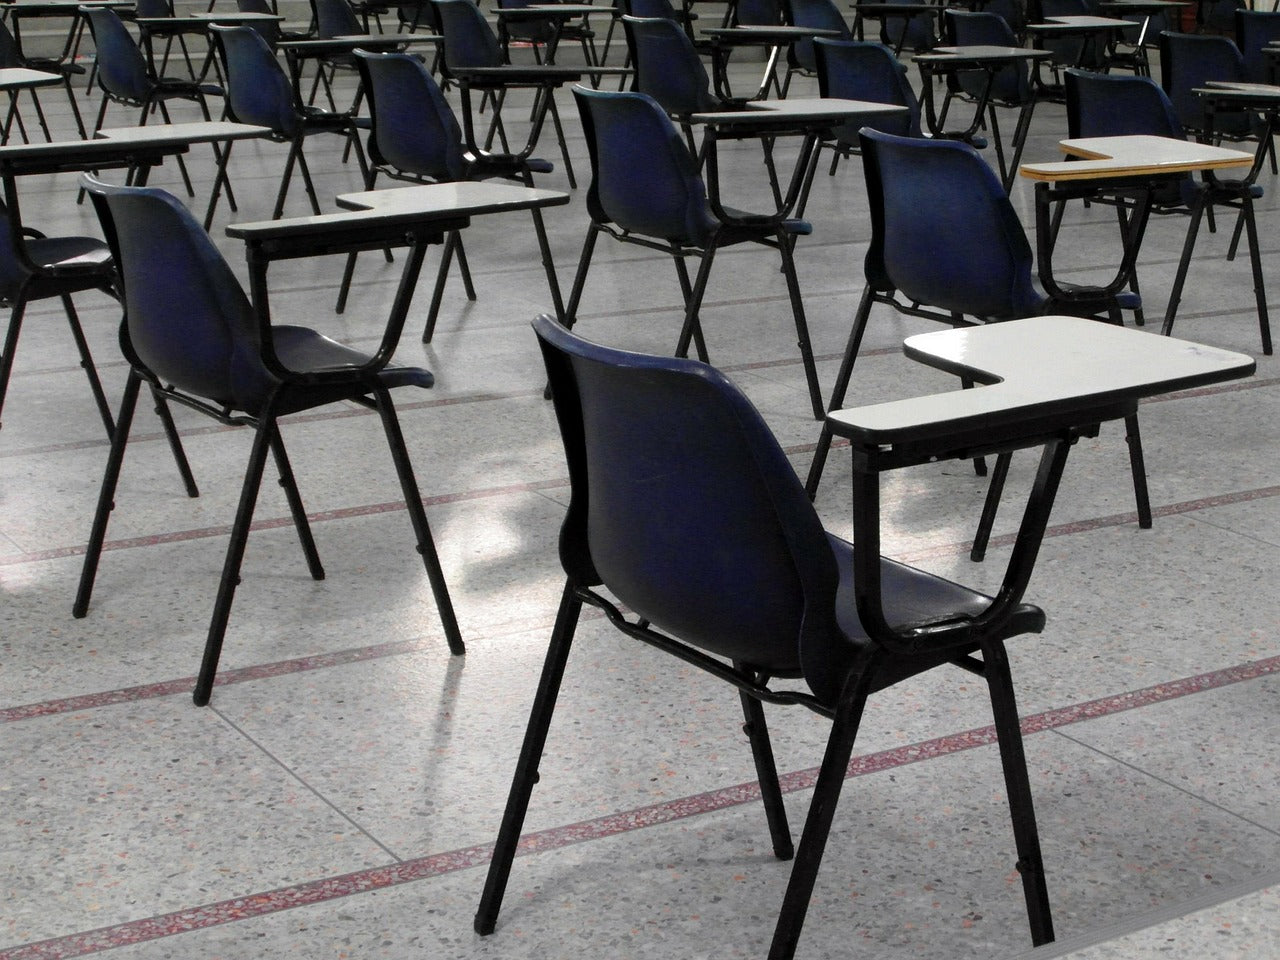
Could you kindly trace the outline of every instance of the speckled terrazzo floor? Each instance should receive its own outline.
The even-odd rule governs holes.
[[[58,309],[41,302],[27,316],[0,441],[0,960],[108,955],[123,958],[683,958],[764,956],[788,871],[771,857],[736,696],[585,618],[526,825],[538,848],[517,860],[496,934],[482,940],[470,927],[560,590],[555,542],[568,484],[528,320],[550,306],[527,216],[477,219],[465,236],[480,299],[468,304],[451,282],[433,344],[417,342],[427,297],[420,295],[398,357],[433,369],[437,386],[397,401],[469,653],[449,658],[377,425],[354,405],[295,418],[283,427],[328,575],[320,584],[307,577],[278,487],[265,484],[212,706],[192,707],[190,695],[249,439],[182,410],[176,414],[203,496],[184,497],[152,415],[139,412],[89,617],[69,613],[107,447]],[[1259,356],[1254,379],[1147,402],[1141,412],[1156,526],[1137,529],[1122,433],[1113,425],[1075,450],[1028,597],[1048,611],[1048,629],[1011,647],[1059,943],[1031,950],[985,698],[975,685],[929,675],[872,700],[800,947],[801,958],[1268,957],[1280,952],[1276,741],[1280,740],[1280,508],[1280,374],[1260,349],[1246,260],[1225,261],[1225,230],[1203,236],[1178,320],[1179,335]],[[802,472],[816,438],[773,254],[734,247],[719,256],[703,315],[712,357],[749,393]],[[797,258],[823,386],[829,389],[857,299],[870,231],[857,161],[817,180]],[[985,589],[999,578],[1016,510],[1003,511],[987,564],[970,564],[966,548],[986,487],[964,466],[906,471],[887,486],[885,538],[892,554]],[[667,353],[677,333],[679,292],[667,260],[601,243],[583,301],[580,331],[604,342]],[[277,320],[310,323],[357,345],[377,340],[400,267],[364,256],[347,313],[333,315],[340,258],[277,264],[269,277]],[[853,390],[858,402],[925,392],[947,381],[900,356],[900,339],[930,324],[876,312]],[[243,278],[243,248],[223,235],[226,223],[268,216],[285,148],[244,142],[232,160],[240,213],[221,209],[212,234]],[[801,710],[769,711],[794,830],[803,817],[826,726]],[[566,293],[585,230],[586,149],[568,94],[560,97],[581,184],[569,206],[547,212],[553,253]],[[98,232],[66,176],[22,183],[26,219],[52,235]],[[1108,271],[1113,222],[1108,211],[1072,211],[1060,242],[1061,272],[1088,278]],[[1140,263],[1149,316],[1162,314],[1186,221],[1153,221]],[[123,385],[115,303],[91,293],[76,298],[113,405]],[[322,141],[309,150],[321,197],[359,188],[357,172]],[[848,531],[849,469],[833,456],[817,505],[832,530]],[[1266,173],[1259,216],[1265,267],[1276,290],[1280,183]],[[1038,107],[1025,159],[1053,159],[1066,126],[1062,106]],[[728,150],[725,166],[740,181],[760,174],[757,146]],[[71,117],[56,90],[42,97],[55,129],[67,135]],[[1012,469],[1010,495],[1029,486],[1030,456]],[[1013,202],[1030,225],[1031,190],[1019,182]],[[211,179],[208,156],[194,156],[197,183]],[[151,183],[178,188],[175,170],[163,167]],[[568,189],[561,165],[541,185]]]

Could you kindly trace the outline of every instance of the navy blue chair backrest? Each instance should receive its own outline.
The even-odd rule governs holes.
[[[266,40],[250,27],[213,27],[212,32],[222,51],[226,73],[226,92],[229,117],[238,122],[269,127],[281,136],[293,137],[301,123],[294,102],[292,85]]]
[[[317,35],[322,38],[357,35],[365,33],[365,26],[347,0],[311,0],[313,11],[315,15]]]
[[[395,53],[377,54],[360,50],[356,54],[368,96],[371,116],[370,152],[376,162],[385,163],[403,172],[442,181],[465,180],[466,169],[460,125],[439,88],[421,61],[412,55]]]
[[[703,245],[709,240],[717,225],[709,213],[705,189],[694,160],[670,119],[653,99],[641,93],[596,91],[577,86],[573,88],[584,128],[594,176],[587,197],[588,210],[596,222],[609,222],[642,236]]]
[[[735,6],[735,15],[736,23],[740,25],[774,25],[782,22],[782,9],[780,0],[738,0]]]
[[[857,125],[905,136],[920,136],[920,106],[907,76],[906,69],[884,45],[866,41],[819,39],[814,42],[820,95],[826,97],[898,104],[908,108],[908,115],[872,119]],[[856,128],[849,124],[837,131],[838,139],[851,144],[856,141]]]
[[[281,28],[279,22],[266,20],[251,24],[245,24],[259,33],[270,46],[274,47],[281,37]],[[271,14],[275,12],[268,0],[237,0],[237,7],[240,12],[251,13],[264,13]]]
[[[1070,69],[1065,72],[1065,88],[1069,138],[1138,135],[1162,136],[1185,140],[1185,133],[1174,112],[1168,97],[1156,82],[1148,77],[1114,74],[1105,75],[1090,71]]]
[[[0,68],[14,68],[21,67],[23,63],[21,55],[15,39],[4,22],[0,20]]]
[[[842,13],[833,0],[790,0],[791,22],[796,26],[839,31],[839,39],[851,39],[852,35]],[[794,62],[804,70],[815,72],[817,68],[814,53],[814,41],[810,39],[801,39],[792,44],[791,55]]]
[[[1231,39],[1223,36],[1170,33],[1161,33],[1161,85],[1173,104],[1175,112],[1184,128],[1195,130],[1204,126],[1204,113],[1201,98],[1192,91],[1211,80],[1237,82],[1246,80],[1243,58]],[[1215,128],[1217,133],[1238,134],[1248,133],[1249,119],[1245,114],[1226,114],[1218,116]]]
[[[18,293],[18,288],[29,276],[29,272],[22,263],[18,251],[15,247],[12,232],[12,224],[5,205],[0,200],[0,299],[12,301]]]
[[[945,13],[949,42],[953,45],[969,46],[978,45],[1013,47],[1020,46],[1009,23],[1002,17],[992,12],[976,12],[960,11],[948,8]],[[1030,84],[1028,64],[1024,61],[1000,68],[991,84],[990,97],[998,101],[1021,103],[1033,95]],[[978,96],[987,83],[985,71],[963,71],[958,74],[959,85],[968,94]]]
[[[1280,12],[1270,12],[1240,9],[1235,12],[1236,44],[1242,56],[1248,82],[1270,83],[1272,75],[1270,64],[1263,55],[1262,50],[1270,44],[1280,42]]]
[[[624,8],[627,15],[638,18],[658,18],[672,20],[678,20],[678,14],[670,0],[624,0]]]
[[[572,499],[560,537],[561,561],[570,578],[585,586],[603,584],[629,609],[679,638],[723,656],[779,672],[799,669],[802,631],[833,630],[835,561],[825,533],[787,459],[754,407],[720,372],[696,361],[632,354],[588,343],[544,316],[535,321],[569,466]]]
[[[174,11],[169,0],[135,0],[134,5],[135,16],[147,18],[173,17]]]
[[[867,282],[879,290],[896,289],[912,301],[970,316],[997,319],[1035,315],[1044,301],[1032,282],[1033,255],[1024,230],[996,174],[971,146],[956,141],[904,138],[865,129],[860,139],[874,234],[866,259]]]
[[[98,81],[103,90],[115,97],[129,100],[140,101],[147,97],[153,88],[153,83],[148,74],[145,57],[117,14],[110,9],[87,7],[84,14],[88,19],[95,46]]]
[[[622,19],[636,72],[634,89],[653,98],[671,115],[684,116],[701,111],[715,110],[718,104],[710,89],[710,79],[700,57],[682,26],[673,20],[662,18],[640,19],[628,16]]]
[[[439,15],[444,44],[443,57],[446,69],[464,69],[468,67],[485,67],[502,65],[503,58],[498,38],[473,0],[433,0]]]
[[[241,286],[203,228],[183,205],[161,189],[111,186],[86,178],[124,287],[126,347],[142,365],[161,380],[187,392],[237,410],[257,412],[276,383],[262,363],[257,316]]]

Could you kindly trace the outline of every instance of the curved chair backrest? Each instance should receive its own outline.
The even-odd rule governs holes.
[[[697,165],[670,119],[655,100],[641,93],[597,91],[575,86],[573,92],[580,112],[594,176],[586,198],[589,212],[595,222],[616,224],[620,228],[643,236],[704,245],[718,225],[709,213],[704,184],[697,172]]]
[[[679,16],[670,0],[623,0],[625,14],[632,17],[649,19],[656,18],[679,21]]]
[[[214,27],[210,30],[221,50],[226,74],[226,100],[228,117],[236,122],[266,126],[282,137],[293,137],[301,123],[294,102],[292,85],[267,42],[262,36],[249,27]]]
[[[1242,56],[1248,82],[1271,83],[1270,65],[1264,57],[1262,51],[1268,45],[1280,42],[1280,12],[1240,9],[1235,12],[1236,45]]]
[[[144,55],[116,13],[109,9],[88,7],[82,9],[88,20],[95,45],[98,83],[108,95],[126,100],[141,102],[148,97],[154,85],[149,73]]]
[[[419,29],[424,27],[435,33],[439,33],[439,17],[433,3],[428,0],[420,0],[415,4],[397,6],[397,17],[400,24],[411,32],[415,32]]]
[[[191,394],[237,410],[257,413],[276,383],[263,364],[257,315],[235,276],[202,227],[182,204],[160,188],[110,186],[87,176],[83,180],[93,198],[123,284],[126,316],[122,341],[131,359],[161,380]]]
[[[1211,0],[1202,6],[1204,28],[1217,32],[1227,32],[1232,30],[1234,26],[1234,14],[1239,10],[1248,7],[1246,0]]]
[[[412,55],[400,53],[372,53],[356,50],[357,61],[368,97],[372,124],[369,140],[370,154],[375,163],[388,165],[401,172],[440,181],[453,181],[467,178],[461,128],[438,86],[422,62]]]
[[[632,611],[683,640],[730,659],[778,672],[798,670],[804,635],[836,635],[833,614],[837,571],[827,537],[791,466],[757,411],[733,384],[712,367],[690,360],[632,354],[583,341],[547,316],[535,321],[567,458],[572,498],[560,535],[560,559],[570,579],[587,586],[602,584]]]
[[[0,20],[0,68],[17,68],[23,65],[22,56],[15,39],[5,23]]]
[[[317,35],[322,38],[357,35],[367,32],[364,23],[346,0],[310,0],[315,19]]]
[[[503,57],[498,39],[473,0],[433,0],[439,15],[443,42],[443,59],[446,70],[502,65]]]
[[[718,101],[710,91],[710,79],[700,57],[682,26],[674,20],[659,18],[640,19],[628,16],[622,19],[636,75],[633,89],[652,97],[667,113],[677,117],[684,117],[697,112],[717,109]]]
[[[774,25],[782,22],[782,0],[738,0],[734,7],[735,13],[735,22],[740,25]]]
[[[1155,81],[1147,77],[1116,74],[1102,74],[1072,68],[1064,73],[1069,138],[1138,135],[1162,136],[1185,140],[1185,133],[1175,114],[1169,98]]]
[[[1233,41],[1227,37],[1207,34],[1199,35],[1166,32],[1160,35],[1161,85],[1173,104],[1175,112],[1184,128],[1195,130],[1203,127],[1204,119],[1202,101],[1193,91],[1210,80],[1243,82],[1246,78],[1243,60]],[[1243,115],[1224,115],[1217,118],[1217,133],[1240,133],[1248,130],[1248,118]]]
[[[880,41],[894,49],[909,49],[917,51],[924,51],[935,45],[934,26],[934,16],[896,16],[883,16],[880,26]],[[906,3],[926,8],[931,6],[927,0],[902,0]]]
[[[972,147],[957,141],[904,138],[865,129],[860,137],[874,235],[866,258],[866,281],[878,290],[897,289],[910,300],[952,312],[989,319],[1021,317],[1037,314],[1043,301],[1032,282],[1033,255],[1022,226],[997,176]]]
[[[19,288],[30,276],[30,272],[25,265],[23,257],[15,246],[12,231],[12,224],[4,203],[0,200],[0,299],[12,302],[19,293]]]
[[[136,16],[144,18],[174,17],[174,11],[170,0],[134,0],[134,11]]]
[[[821,39],[814,41],[820,96],[897,104],[908,107],[909,115],[872,119],[858,125],[906,136],[921,136],[919,103],[908,79],[906,69],[884,45],[866,41]],[[840,128],[837,132],[838,140],[856,144],[856,129],[850,124],[848,129]]]
[[[265,20],[251,24],[244,24],[259,33],[272,49],[278,43],[282,35],[282,29],[279,22],[270,20]],[[265,13],[270,14],[275,12],[267,0],[236,0],[238,11],[246,13]]]
[[[1004,18],[993,12],[977,12],[961,11],[948,8],[944,13],[949,44],[963,46],[980,45],[1014,47],[1020,46],[1010,25]],[[1032,96],[1029,67],[1024,60],[1002,68],[996,73],[991,85],[990,96],[993,100],[1014,103],[1022,103]],[[985,71],[962,71],[958,75],[959,86],[968,94],[978,96],[986,84]]]
[[[543,44],[550,43],[556,36],[556,27],[552,22],[543,20],[517,20],[508,21],[506,28],[508,39]],[[497,9],[521,9],[537,4],[540,0],[496,0]]]
[[[842,13],[833,0],[790,0],[791,22],[796,26],[839,31],[838,39],[851,40],[852,35]],[[790,56],[793,62],[802,69],[811,72],[817,72],[814,51],[814,41],[810,39],[801,39],[792,44]]]

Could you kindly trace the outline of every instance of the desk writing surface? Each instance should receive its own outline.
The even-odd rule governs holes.
[[[909,357],[946,372],[969,377],[985,386],[836,411],[827,416],[834,433],[864,445],[882,445],[923,440],[1048,416],[1078,414],[1080,427],[1095,421],[1099,412],[1140,398],[1250,376],[1256,363],[1247,355],[1083,318],[1050,315],[916,335],[904,341],[904,351]]]
[[[455,183],[434,184],[369,191],[339,195],[337,202],[344,210],[334,213],[227,225],[226,232],[229,237],[258,241],[340,233],[345,230],[365,226],[394,226],[398,224],[420,224],[436,221],[463,221],[472,216],[505,211],[567,204],[570,196],[562,192],[508,184],[464,181]]]
[[[1060,146],[1064,153],[1081,159],[1075,161],[1023,164],[1020,173],[1029,179],[1047,181],[1078,180],[1112,177],[1161,175],[1252,166],[1253,154],[1174,138],[1140,135],[1129,136],[1086,138],[1061,141]]]
[[[1115,18],[1081,15],[1064,15],[1062,16],[1047,16],[1043,24],[1028,25],[1028,30],[1033,26],[1037,28],[1060,26],[1088,30],[1096,29],[1101,30],[1112,29],[1131,28],[1136,25],[1131,21]]]
[[[877,116],[906,112],[907,108],[894,104],[832,98],[796,98],[776,101],[747,101],[740,110],[706,112],[693,114],[690,119],[694,122],[717,126],[776,124],[780,126],[809,122],[839,122],[863,116]]]
[[[151,144],[175,141],[186,144],[190,144],[264,137],[271,135],[271,128],[227,121],[195,121],[175,124],[162,124],[100,129],[95,134],[96,139],[109,140],[116,143],[132,143]]]
[[[918,63],[945,65],[973,62],[992,62],[1004,60],[1043,59],[1053,56],[1050,51],[1029,48],[985,45],[956,46],[936,47],[929,53],[917,55],[913,60]]]
[[[0,68],[0,89],[6,90],[13,89],[23,89],[42,86],[48,86],[61,83],[63,79],[60,75],[22,67]]]

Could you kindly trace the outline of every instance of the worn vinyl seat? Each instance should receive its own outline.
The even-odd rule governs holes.
[[[367,145],[371,162],[366,188],[373,190],[378,174],[413,183],[436,183],[503,178],[533,186],[533,174],[551,172],[553,166],[544,159],[493,153],[471,154],[466,147],[458,121],[438,85],[420,60],[412,55],[395,53],[379,54],[360,50],[355,54],[368,95],[372,126]],[[468,298],[476,299],[460,234],[454,230],[447,238],[422,338],[425,343],[432,339],[449,267],[456,253]],[[550,261],[550,252],[541,210],[531,210],[543,262]],[[348,258],[338,301],[339,313],[344,309],[356,256],[353,252]],[[553,296],[559,309],[559,290]]]
[[[1035,281],[1033,252],[1012,204],[994,172],[971,146],[957,141],[908,138],[864,128],[861,145],[873,234],[864,262],[865,284],[828,409],[841,409],[873,305],[883,304],[903,313],[957,326],[1050,314],[1098,316],[1119,324],[1121,309],[1134,310],[1141,302],[1131,291],[1109,296],[1102,288],[1064,284],[1062,297],[1050,298]],[[1140,525],[1151,526],[1137,415],[1125,419]],[[972,553],[974,559],[982,558],[1007,471],[1009,453],[999,455]],[[832,439],[831,427],[824,423],[805,484],[810,497],[816,494]]]
[[[762,703],[799,703],[835,720],[768,956],[778,960],[793,958],[867,696],[918,673],[951,663],[982,671],[990,687],[1033,942],[1045,943],[1054,937],[1004,640],[1043,629],[1044,615],[1013,590],[999,603],[960,585],[863,551],[825,532],[781,448],[755,408],[720,372],[694,361],[632,354],[588,343],[546,317],[535,320],[571,477],[571,498],[558,543],[566,581],[542,674],[474,925],[481,935],[494,931],[583,603],[598,609],[622,632],[738,687],[775,856],[790,860],[793,849]],[[770,687],[775,677],[802,677],[803,689]],[[1009,616],[985,619],[1004,602]],[[949,630],[961,622],[975,629]]]
[[[642,93],[592,91],[579,86],[573,90],[582,120],[592,166],[592,181],[586,197],[590,222],[566,312],[566,324],[573,325],[597,239],[603,233],[618,240],[665,252],[674,259],[685,306],[685,318],[675,352],[684,357],[692,341],[701,359],[707,358],[699,312],[716,252],[725,246],[751,241],[779,250],[814,416],[822,415],[820,388],[792,254],[793,237],[810,234],[812,226],[801,220],[750,214],[724,207],[714,212],[694,158],[657,101]],[[683,258],[693,256],[699,259],[698,273],[691,285]]]
[[[1228,251],[1228,259],[1233,259],[1240,231],[1244,230],[1249,244],[1252,275],[1263,353],[1272,353],[1269,319],[1253,201],[1262,197],[1264,189],[1253,181],[1257,165],[1244,178],[1232,179],[1209,175],[1197,180],[1187,175],[1154,192],[1154,209],[1163,213],[1190,213],[1191,218],[1161,331],[1170,334],[1191,264],[1201,219],[1207,216],[1213,228],[1212,214],[1215,207],[1225,207],[1238,211],[1236,232]],[[1169,98],[1161,87],[1148,77],[1095,74],[1091,72],[1068,70],[1066,80],[1069,135],[1074,138],[1144,134],[1184,139],[1185,134]],[[1121,201],[1132,194],[1120,186],[1114,193]]]
[[[230,425],[250,425],[255,434],[194,695],[196,704],[206,704],[210,697],[267,454],[273,454],[311,576],[318,581],[325,576],[277,422],[283,416],[339,401],[353,401],[378,410],[450,650],[459,655],[464,649],[389,390],[403,386],[431,387],[433,376],[426,369],[387,366],[400,331],[392,322],[378,351],[371,355],[349,348],[305,327],[263,323],[233,273],[201,226],[175,198],[160,189],[110,186],[87,176],[83,179],[92,196],[119,270],[126,310],[119,340],[130,368],[72,612],[80,618],[87,612],[140,386],[144,382],[162,396]]]

